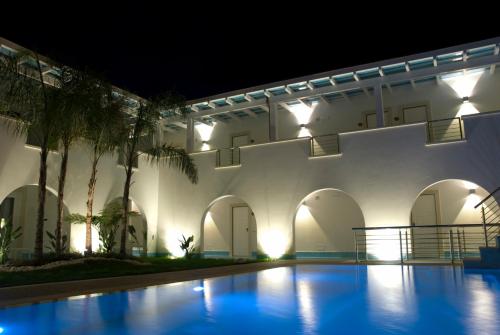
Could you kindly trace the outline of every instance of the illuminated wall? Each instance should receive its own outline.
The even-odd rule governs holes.
[[[31,184],[36,185],[38,181],[39,149],[25,146],[25,137],[14,137],[7,129],[3,119],[0,119],[0,181],[0,202],[18,187]],[[134,182],[131,188],[131,196],[143,210],[149,224],[148,239],[149,250],[153,253],[156,249],[156,234],[158,218],[158,169],[142,158],[139,162],[139,168],[134,173],[133,178]],[[70,154],[65,192],[65,202],[70,213],[86,214],[87,186],[90,173],[89,152],[87,147],[82,143],[78,143],[70,150]],[[94,213],[98,213],[107,202],[122,195],[125,172],[123,167],[117,165],[117,156],[105,155],[101,160],[98,170],[96,190],[94,201]],[[47,185],[49,189],[57,190],[60,158],[58,154],[50,152],[48,158],[48,172]],[[75,251],[82,251],[85,239],[85,227],[73,225],[71,229],[71,249]],[[53,211],[53,205],[48,203],[47,212]],[[27,232],[26,236],[34,235],[35,233]],[[48,229],[53,229],[49,224],[47,224]],[[45,234],[44,240],[48,239]],[[27,248],[32,249],[33,245]],[[94,236],[93,241],[97,241]]]
[[[414,86],[395,86],[390,89],[384,88],[383,93],[384,107],[387,111],[386,124],[390,126],[404,124],[403,108],[419,105],[426,105],[428,109],[428,119],[435,120],[449,118],[480,112],[500,110],[500,98],[497,93],[497,89],[500,85],[500,72],[491,73],[487,71],[479,74],[473,74],[460,79],[455,75],[453,84],[450,80],[443,79],[420,83]],[[312,114],[304,113],[300,107],[292,107],[288,110],[278,105],[278,139],[285,139],[296,138],[300,136],[331,134],[366,129],[367,125],[366,114],[375,113],[375,98],[362,92],[347,99],[338,99],[328,103],[321,100],[311,108]],[[267,142],[269,137],[268,130],[268,113],[255,118],[249,117],[230,119],[227,123],[219,122],[214,128],[209,143],[211,148],[227,148],[231,146],[231,137],[237,134],[248,133],[255,143]],[[195,151],[201,150],[202,141],[197,131],[195,134]],[[465,91],[469,99],[464,103],[462,99]],[[455,82],[459,83],[459,92],[457,94]],[[299,124],[306,124],[306,128],[301,128]]]
[[[359,206],[367,227],[408,225],[414,201],[425,188],[441,180],[454,178],[471,181],[491,191],[500,185],[500,179],[497,172],[500,167],[500,157],[495,146],[487,145],[500,139],[500,116],[494,113],[464,116],[464,125],[467,135],[467,141],[442,144],[427,145],[426,124],[416,124],[340,134],[342,154],[337,156],[314,158],[309,158],[309,142],[303,138],[284,142],[251,146],[241,149],[242,166],[216,169],[214,151],[192,154],[200,171],[199,185],[192,185],[181,175],[171,170],[160,169],[159,236],[165,239],[171,230],[195,235],[195,240],[199,241],[203,215],[214,199],[231,194],[245,200],[254,211],[257,227],[258,243],[264,252],[277,248],[288,254],[295,254],[293,224],[297,209],[308,195],[320,189],[331,188],[342,190],[351,196]],[[159,251],[166,250],[167,243],[159,239]],[[354,241],[350,235],[346,246]]]
[[[479,201],[487,196],[488,192],[483,188],[473,183],[461,180],[446,180],[437,183],[425,189],[424,192],[429,193],[434,192],[438,203],[438,224],[478,224],[482,223],[481,216],[481,211],[480,207],[476,209],[474,207]]]
[[[232,220],[232,206],[247,206],[244,201],[235,197],[225,197],[215,201],[213,205],[208,210],[205,216],[203,224],[203,252],[222,252],[221,255],[230,255],[232,248],[233,239]],[[249,221],[250,247],[250,251],[256,251],[257,247],[256,228],[257,228],[254,216],[249,215],[250,223]]]
[[[353,251],[353,234],[351,228],[364,226],[364,220],[360,208],[352,198],[343,192],[336,190],[323,190],[310,194],[299,207],[295,219],[295,252],[305,257],[309,256],[333,256],[337,255],[342,256],[345,252]]]

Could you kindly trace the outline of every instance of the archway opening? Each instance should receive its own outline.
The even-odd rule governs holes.
[[[37,222],[38,202],[38,195],[39,189],[38,185],[23,185],[12,192],[0,203],[0,220],[4,222],[12,222],[14,228],[21,227],[22,235],[12,243],[9,258],[15,260],[27,260],[32,258],[34,248]],[[57,195],[47,188],[46,194],[44,228],[44,252],[49,252],[54,251],[49,237],[47,233],[55,234],[57,218]],[[70,225],[63,220],[62,230],[62,234],[67,236],[67,244],[69,249],[70,231],[71,233]],[[64,216],[69,214],[68,208],[64,205]]]
[[[146,216],[141,208],[134,200],[129,198],[128,206],[130,214],[128,218],[128,225],[132,227],[130,231],[134,232],[133,234],[127,233],[126,247],[127,253],[136,256],[143,256],[147,255],[148,228]],[[120,247],[121,225],[120,226],[116,238],[115,250],[118,251]],[[109,202],[119,206],[121,209],[122,203],[122,198],[118,197]]]
[[[254,214],[249,205],[244,201],[234,196],[226,196],[216,200],[210,204],[203,218],[203,257],[210,258],[254,258],[257,254],[257,228]]]
[[[357,227],[364,227],[364,220],[362,212],[360,208],[353,198],[344,192],[333,189],[322,189],[314,192],[308,195],[298,206],[294,220],[295,236],[295,250],[297,258],[326,258],[351,259],[355,257],[355,251],[352,228]]]
[[[409,220],[412,227],[408,240],[408,258],[420,259],[425,258],[451,258],[451,253],[455,257],[469,255],[477,255],[478,247],[485,244],[485,232],[483,226],[483,209],[488,220],[488,213],[492,213],[494,208],[498,209],[498,204],[493,198],[484,206],[474,207],[488,195],[487,191],[479,185],[465,180],[450,179],[437,182],[427,187],[419,194],[412,207]],[[486,233],[490,242],[494,243],[493,235],[498,234],[498,228],[491,229],[488,227]]]

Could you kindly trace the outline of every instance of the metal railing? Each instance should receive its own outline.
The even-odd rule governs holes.
[[[218,149],[216,153],[216,167],[223,167],[239,165],[240,163],[240,150],[239,146],[234,148]]]
[[[474,206],[475,209],[481,206],[481,217],[484,227],[484,236],[486,243],[487,247],[491,245],[496,240],[496,236],[500,235],[500,227],[495,224],[500,224],[500,207],[496,200],[494,196],[496,193],[500,191],[500,187],[499,187]]]
[[[338,134],[326,134],[328,135],[315,136],[310,138],[310,156],[318,156],[335,155],[340,153],[339,138]]]
[[[458,118],[451,118],[436,120],[428,121],[427,125],[428,139],[429,143],[437,143],[444,142],[461,140],[464,138],[463,135],[462,123],[461,118],[457,117]]]
[[[442,225],[401,226],[383,227],[353,228],[355,247],[356,261],[366,261],[370,260],[391,261],[397,260],[402,263],[415,260],[448,260],[452,262],[460,260],[466,257],[479,257],[479,247],[485,247],[488,240],[491,247],[496,244],[496,233],[500,227],[499,223],[493,224],[476,224]]]

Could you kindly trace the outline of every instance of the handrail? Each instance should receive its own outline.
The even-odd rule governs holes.
[[[394,226],[372,227],[356,227],[350,228],[354,231],[374,230],[393,229],[402,229],[425,228],[450,228],[459,227],[457,228],[464,227],[483,227],[483,224],[443,224],[439,225],[416,225],[398,226]],[[486,224],[486,226],[500,226],[500,223],[496,223],[494,224]]]
[[[314,157],[320,156],[335,155],[340,153],[340,149],[339,136],[335,133],[328,134],[318,135],[310,137],[310,155]]]
[[[478,257],[483,247],[496,246],[500,223],[484,224],[454,224],[432,225],[391,226],[381,227],[353,227],[355,255],[356,262],[373,260],[384,261],[391,261],[399,259],[400,263],[417,260],[447,260],[452,263],[459,262],[468,257]]]
[[[475,208],[479,207],[481,205],[490,198],[497,192],[500,190],[500,186],[499,186],[486,197],[482,200],[476,205],[473,207]]]
[[[464,139],[463,133],[462,126],[462,121],[460,117],[455,117],[451,118],[447,118],[427,121],[428,142],[433,143],[455,141]]]

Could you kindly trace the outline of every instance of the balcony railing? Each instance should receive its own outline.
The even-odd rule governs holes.
[[[461,260],[466,257],[479,257],[479,248],[486,246],[489,240],[489,246],[494,246],[499,224],[491,224],[431,225],[358,228],[353,228],[356,254],[356,261],[377,260],[383,261],[396,260],[403,262],[417,260],[447,260],[451,262]]]
[[[237,147],[235,148],[218,149],[216,153],[216,167],[223,167],[239,165],[240,163],[240,148]]]
[[[327,134],[329,135],[324,135],[311,137],[310,142],[310,155],[314,157],[321,156],[331,155],[335,155],[340,153],[339,138],[338,134]]]
[[[444,119],[428,121],[427,132],[428,130],[428,139],[429,143],[436,143],[454,141],[460,140],[464,139],[463,134],[461,118],[447,118],[449,119]]]

